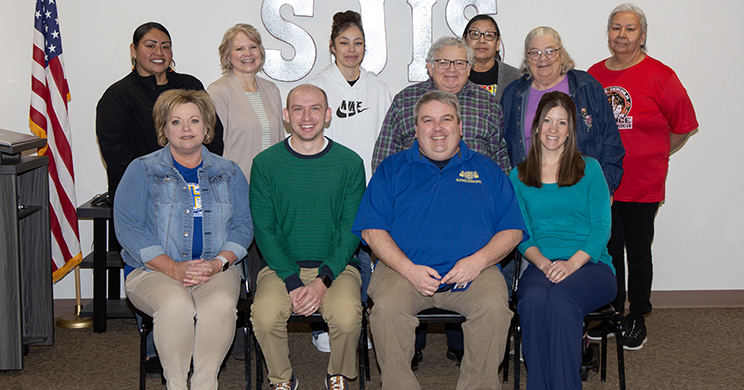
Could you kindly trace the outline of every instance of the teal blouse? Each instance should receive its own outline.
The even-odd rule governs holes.
[[[575,185],[567,187],[560,187],[556,184],[543,184],[541,188],[530,187],[518,180],[518,168],[513,169],[510,175],[530,238],[519,245],[518,249],[522,254],[531,247],[536,246],[544,256],[551,260],[567,260],[581,249],[592,257],[590,261],[605,263],[615,272],[606,247],[611,233],[611,205],[609,189],[598,161],[590,157],[584,157],[586,164],[584,177]]]

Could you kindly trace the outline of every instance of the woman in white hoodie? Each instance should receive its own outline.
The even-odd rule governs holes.
[[[334,15],[330,42],[330,50],[336,60],[311,79],[308,82],[321,88],[327,93],[329,106],[333,111],[333,117],[324,134],[335,141],[351,149],[361,156],[364,161],[367,182],[372,174],[371,163],[372,152],[384,118],[391,101],[391,96],[386,84],[373,73],[367,71],[360,66],[365,54],[365,39],[360,14],[350,10],[343,12],[339,12]]]
[[[354,151],[363,158],[367,183],[372,176],[372,153],[385,116],[392,100],[387,85],[377,77],[375,73],[366,71],[361,65],[365,52],[365,38],[360,14],[350,10],[334,14],[329,46],[335,60],[308,82],[322,88],[327,95],[329,107],[333,110],[333,116],[328,128],[324,131],[324,135]],[[366,301],[366,291],[371,271],[370,248],[363,245],[356,255],[362,265],[362,299]],[[322,352],[330,352],[328,333],[318,326],[313,326],[313,344]]]

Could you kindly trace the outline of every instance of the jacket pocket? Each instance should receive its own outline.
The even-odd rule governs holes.
[[[155,175],[153,184],[155,188],[153,192],[156,197],[156,202],[160,203],[169,204],[177,202],[180,202],[180,198],[178,190],[178,182],[175,176],[168,174],[162,175]]]

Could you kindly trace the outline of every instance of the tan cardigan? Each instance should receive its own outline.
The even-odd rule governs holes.
[[[253,158],[262,151],[262,142],[261,125],[258,117],[245,94],[237,77],[232,70],[208,86],[207,91],[214,102],[217,113],[224,127],[224,157],[237,163],[249,181]],[[266,114],[268,118],[272,145],[285,139],[285,132],[282,117],[282,106],[280,92],[277,86],[273,83],[256,76],[256,80]]]

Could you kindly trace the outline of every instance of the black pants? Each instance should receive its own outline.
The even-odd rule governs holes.
[[[613,260],[613,265],[616,270],[618,289],[615,305],[620,312],[624,311],[626,295],[625,282],[625,255],[627,251],[628,283],[627,293],[630,303],[630,313],[628,317],[634,320],[643,321],[643,316],[651,311],[652,307],[650,297],[653,275],[653,271],[651,245],[653,241],[654,231],[654,221],[660,202],[649,203],[627,202],[615,201],[612,206],[612,233],[608,245],[608,250]]]

